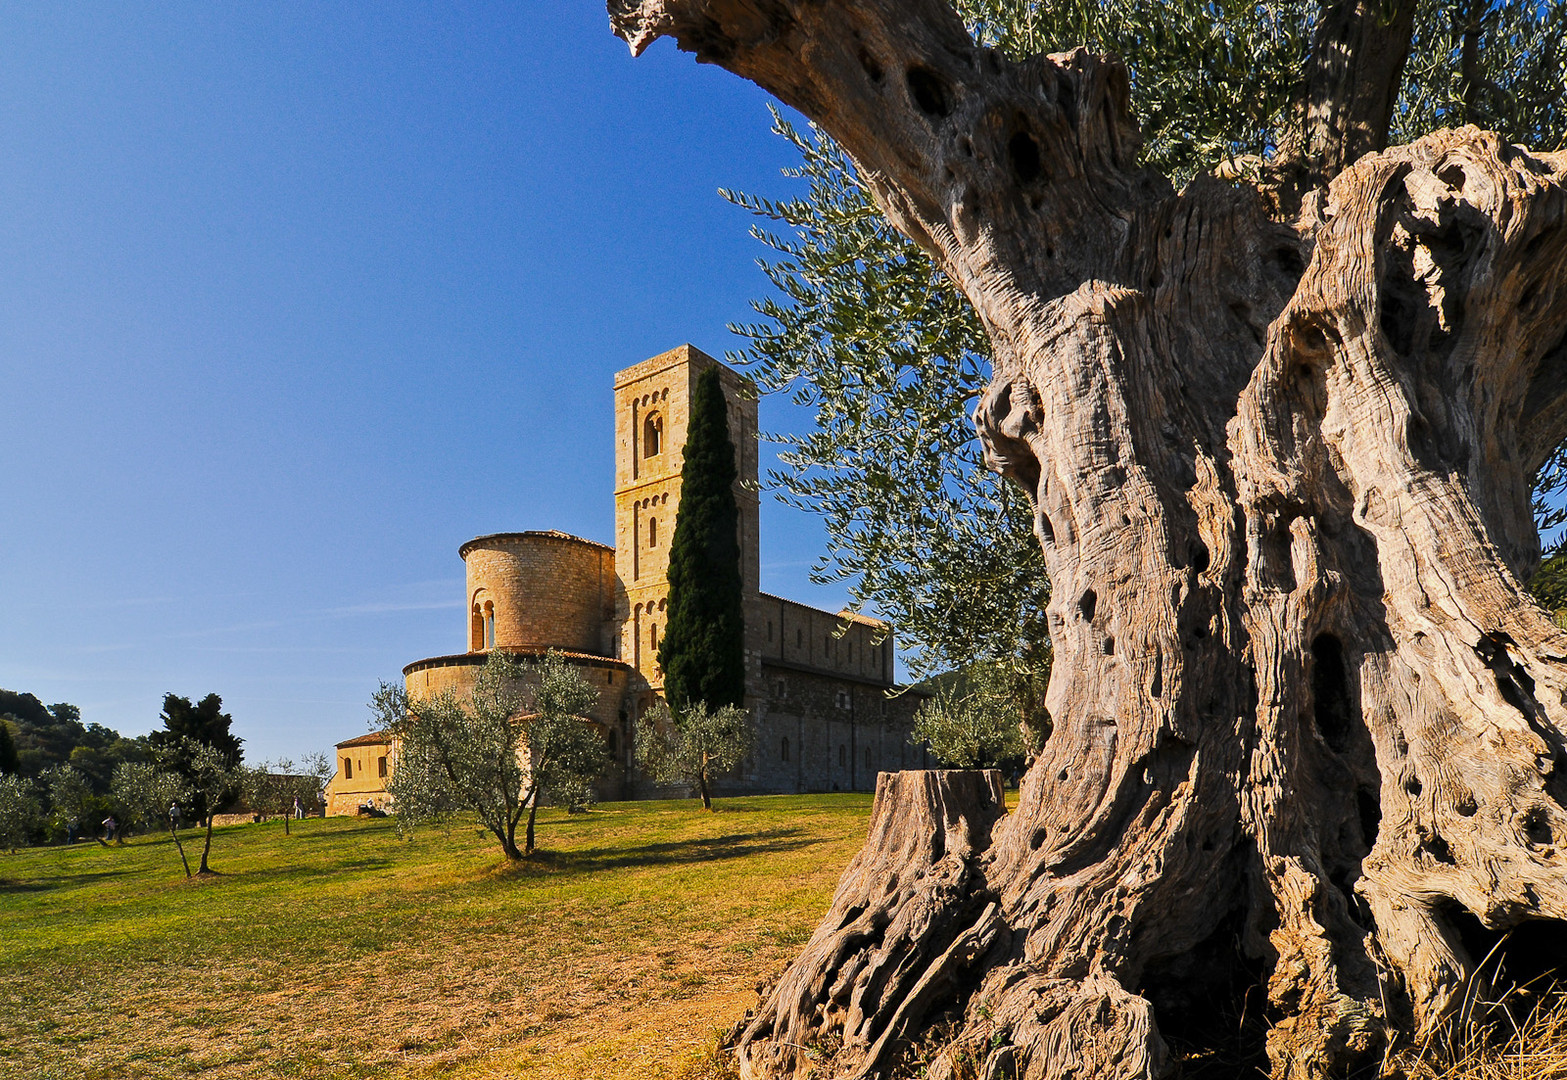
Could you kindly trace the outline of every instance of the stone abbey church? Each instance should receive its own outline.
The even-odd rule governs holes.
[[[407,692],[424,699],[449,688],[466,693],[492,648],[527,658],[557,649],[600,691],[592,719],[604,733],[614,764],[600,786],[600,797],[616,800],[671,793],[643,780],[632,759],[635,719],[658,701],[663,685],[655,654],[668,607],[667,556],[678,507],[689,404],[698,374],[716,365],[727,399],[729,432],[736,446],[747,676],[745,706],[757,726],[755,750],[739,770],[718,784],[719,794],[873,790],[878,771],[925,766],[927,756],[910,738],[913,713],[921,698],[914,693],[893,694],[894,648],[886,623],[845,612],[830,613],[759,591],[758,405],[739,374],[688,344],[617,373],[615,380],[615,543],[613,547],[552,530],[492,534],[471,539],[458,549],[466,567],[467,651],[417,660],[404,668]],[[328,788],[329,813],[352,813],[362,804],[386,805],[385,781],[396,758],[386,738],[372,733],[338,744],[337,773]]]

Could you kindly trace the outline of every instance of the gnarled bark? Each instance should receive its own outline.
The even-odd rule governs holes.
[[[1273,1076],[1312,1079],[1377,1057],[1397,1032],[1429,1032],[1449,1017],[1487,942],[1509,928],[1567,918],[1567,877],[1558,839],[1567,827],[1567,638],[1520,591],[1539,554],[1528,503],[1533,473],[1567,434],[1567,294],[1562,287],[1567,156],[1531,154],[1474,129],[1445,132],[1341,166],[1307,220],[1281,225],[1256,191],[1203,178],[1180,192],[1136,167],[1124,71],[1080,51],[1014,63],[972,44],[957,19],[935,0],[610,0],[613,25],[638,51],[659,35],[759,83],[821,123],[848,149],[890,219],[934,255],[974,303],[994,342],[994,379],[975,416],[991,462],[1030,492],[1052,583],[1052,734],[1025,778],[1017,810],[959,858],[932,840],[940,781],[912,778],[907,820],[879,808],[877,851],[910,846],[910,873],[862,854],[826,922],[737,1038],[745,1075],[801,1076],[825,1058],[840,1075],[882,1075],[899,1046],[920,1038],[939,1049],[930,1075],[1156,1078],[1170,1061],[1160,1024],[1202,1008],[1233,973],[1234,942],[1266,979]]]

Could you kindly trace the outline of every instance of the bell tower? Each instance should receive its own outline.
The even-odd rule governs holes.
[[[736,501],[739,511],[742,600],[748,614],[759,591],[757,398],[741,375],[687,343],[616,374],[614,387],[616,455],[615,498],[615,572],[622,586],[617,602],[620,659],[634,667],[654,690],[662,689],[663,678],[655,659],[667,617],[668,545],[673,536],[679,500],[690,404],[697,377],[709,367],[718,367],[727,407],[729,434],[737,453]]]

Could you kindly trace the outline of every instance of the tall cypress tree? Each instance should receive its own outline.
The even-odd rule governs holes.
[[[670,548],[668,620],[657,658],[664,672],[664,696],[677,711],[700,701],[715,710],[726,705],[741,705],[744,694],[743,620],[737,507],[733,487],[737,477],[735,449],[729,434],[725,401],[716,366],[698,376],[692,399],[677,520]]]

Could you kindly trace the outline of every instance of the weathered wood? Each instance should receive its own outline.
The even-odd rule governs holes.
[[[924,1019],[932,1001],[963,981],[977,961],[1006,932],[993,899],[974,887],[975,860],[989,845],[993,826],[1006,812],[999,770],[926,770],[879,774],[867,840],[842,877],[830,910],[801,954],[764,995],[758,1013],[735,1031],[744,1075],[787,1075],[809,1067],[810,1054],[819,1053],[824,1033],[830,1033],[839,1069],[856,1076],[872,1076],[892,1042]]]
[[[943,795],[910,793],[907,816],[881,811],[878,839],[851,868],[828,920],[737,1038],[748,1077],[794,1076],[808,1046],[840,1075],[885,1073],[894,1042],[941,1033],[935,1078],[981,1062],[981,1076],[1153,1078],[1169,1065],[1159,1019],[1224,992],[1215,958],[1236,939],[1263,972],[1274,1021],[1266,1043],[1277,1079],[1312,1080],[1378,1058],[1391,1037],[1443,1024],[1479,962],[1478,943],[1527,922],[1567,920],[1567,639],[1521,591],[1539,556],[1528,500],[1533,473],[1567,434],[1566,155],[1531,154],[1476,129],[1442,132],[1345,167],[1299,223],[1276,222],[1258,191],[1203,177],[1180,192],[1136,167],[1124,71],[1082,51],[1014,63],[971,43],[956,18],[935,0],[610,0],[613,25],[638,50],[659,35],[757,82],[820,122],[848,149],[889,218],[930,252],[973,302],[994,342],[994,377],[975,418],[990,461],[1028,490],[1054,591],[1048,614],[1056,660],[1047,701],[1055,727],[988,846],[948,847]]]
[[[1304,194],[1321,190],[1348,166],[1366,154],[1384,149],[1413,35],[1417,0],[1324,0],[1306,70],[1295,95],[1293,132],[1268,164],[1269,186],[1277,185],[1276,197],[1292,216]]]

